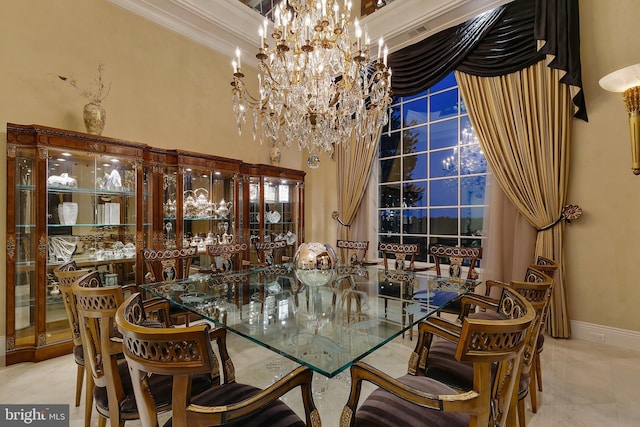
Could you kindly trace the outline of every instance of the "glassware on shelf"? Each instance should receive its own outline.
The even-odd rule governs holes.
[[[68,173],[62,173],[59,175],[51,175],[47,180],[48,186],[55,186],[64,187],[77,188],[77,181],[74,177],[70,177]]]
[[[57,236],[48,237],[49,241],[49,249],[50,257],[53,262],[66,262],[70,261],[72,256],[76,249],[78,238],[74,236],[63,237]]]
[[[74,202],[64,202],[58,205],[58,209],[59,223],[63,225],[75,225],[77,220],[78,212],[78,204]]]

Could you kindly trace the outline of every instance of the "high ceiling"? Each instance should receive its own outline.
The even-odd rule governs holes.
[[[246,0],[107,0],[121,7],[223,54],[232,57],[237,46],[245,52],[256,52],[258,45],[258,29],[264,18],[256,11],[245,4]],[[507,3],[512,0],[396,0],[383,8],[363,18],[361,22],[367,24],[371,40],[375,40],[383,36],[391,52],[415,43],[437,32],[462,22],[494,7]],[[354,2],[354,9],[359,10],[359,0]]]

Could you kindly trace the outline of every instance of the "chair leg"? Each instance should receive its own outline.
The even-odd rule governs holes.
[[[75,400],[75,405],[76,407],[80,406],[81,397],[84,378],[84,366],[78,364],[77,367],[76,389]]]
[[[518,423],[519,427],[525,427],[526,418],[525,407],[525,400],[526,396],[522,396],[524,397],[521,400],[519,397],[517,404]]]
[[[538,388],[537,383],[536,364],[535,355],[532,360],[532,364],[530,374],[529,394],[531,398],[531,402],[532,412],[536,414],[538,405],[537,398],[537,390]]]
[[[517,406],[516,402],[518,397],[517,389],[514,388],[513,394],[511,399],[509,405],[508,411],[506,419],[506,427],[516,427],[517,417]]]
[[[541,367],[540,362],[540,354],[539,352],[535,352],[533,357],[533,361],[532,361],[534,369],[532,369],[536,378],[537,382],[537,387],[538,391],[542,392],[543,391],[542,386]]]
[[[106,424],[107,418],[101,415],[99,417],[98,423],[98,427],[106,427]]]
[[[90,371],[85,370],[85,416],[84,420],[85,422],[84,427],[91,427],[91,420],[93,408],[93,398],[94,382],[93,377]],[[99,417],[99,427],[101,420],[103,420],[102,427],[106,424],[106,419],[103,417]]]

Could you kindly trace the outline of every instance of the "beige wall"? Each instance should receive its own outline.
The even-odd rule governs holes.
[[[74,74],[81,85],[91,84],[95,76],[97,64],[104,61],[106,80],[112,83],[111,93],[104,103],[108,116],[104,135],[167,148],[178,148],[216,154],[255,163],[268,163],[268,149],[252,142],[249,129],[238,137],[230,104],[230,60],[102,0],[1,0],[0,5],[0,95],[0,177],[6,176],[6,123],[37,124],[82,131],[81,111],[84,101],[72,88],[57,79],[57,74]],[[640,313],[634,301],[640,298],[640,286],[636,285],[635,267],[640,264],[640,251],[635,250],[632,239],[640,235],[640,222],[635,219],[640,207],[640,179],[630,172],[626,115],[619,95],[603,91],[597,84],[599,78],[614,69],[640,61],[640,48],[634,43],[639,33],[634,18],[640,14],[640,3],[635,0],[617,0],[614,4],[600,0],[582,0],[580,4],[583,77],[590,122],[575,121],[572,150],[572,171],[568,202],[581,205],[585,213],[581,219],[567,227],[567,285],[571,319],[607,326],[640,331]],[[329,216],[335,208],[335,163],[323,155],[321,169],[306,172],[306,241],[336,241],[336,226]],[[282,166],[303,169],[306,155],[294,149],[284,153]],[[6,187],[0,184],[0,242],[6,242]],[[5,304],[0,303],[0,336],[5,334]],[[5,283],[3,267],[0,279],[0,296],[4,302]],[[0,253],[0,266],[5,266],[6,254],[3,249]]]
[[[637,21],[640,11],[640,3],[636,0],[620,0],[613,2],[597,0],[581,0],[580,4],[582,72],[590,123],[575,121],[572,148],[572,173],[568,202],[580,205],[585,213],[581,219],[567,227],[566,264],[570,319],[631,330],[640,331],[640,313],[636,303],[640,298],[640,288],[636,269],[640,264],[640,251],[635,246],[635,239],[640,237],[640,223],[637,218],[640,207],[640,176],[633,176],[631,169],[627,114],[620,94],[607,92],[599,87],[598,80],[611,71],[640,62],[639,27]]]

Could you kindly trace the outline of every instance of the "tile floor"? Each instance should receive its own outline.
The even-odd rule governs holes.
[[[544,392],[540,396],[542,402],[537,414],[532,414],[527,406],[527,427],[593,426],[622,427],[640,425],[640,406],[638,402],[637,386],[640,382],[640,352],[632,351],[574,339],[560,340],[547,338],[542,358]],[[72,355],[36,363],[25,363],[0,368],[0,403],[70,403],[70,427],[83,427],[83,409],[73,407],[76,370]],[[240,337],[229,334],[229,350],[235,364],[238,381],[265,387],[282,371],[293,368],[293,363],[255,345]],[[337,427],[340,413],[348,395],[349,379],[347,372],[331,380],[318,382],[318,387],[326,387],[327,391],[315,397],[324,427]],[[397,376],[404,374],[409,353],[413,347],[413,342],[399,338],[383,347],[365,359],[369,363]],[[284,400],[297,411],[301,412],[301,401],[298,391],[285,396]],[[128,427],[140,426],[140,422],[127,422]],[[371,392],[371,387],[363,387],[363,396]],[[97,416],[94,409],[93,426],[97,425]],[[168,415],[160,418],[161,425]]]

